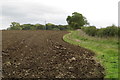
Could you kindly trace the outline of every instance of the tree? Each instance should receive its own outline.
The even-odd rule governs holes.
[[[44,30],[44,28],[45,26],[41,24],[35,24],[36,31],[37,30]]]
[[[30,24],[23,24],[22,26],[21,24],[22,30],[32,30],[30,29],[34,30],[34,25]]]
[[[19,23],[15,22],[11,22],[10,28],[7,29],[14,30],[22,30],[22,29]]]
[[[46,26],[46,30],[52,30],[55,25],[51,23],[47,23]]]
[[[47,23],[46,26],[46,30],[59,30],[58,26],[54,24],[50,23]]]
[[[90,24],[88,23],[86,18],[81,14],[76,12],[72,13],[72,16],[68,16],[66,20],[69,25],[74,29],[76,29],[80,28],[85,25],[86,25]]]

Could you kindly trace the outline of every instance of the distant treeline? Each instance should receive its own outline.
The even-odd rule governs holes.
[[[107,26],[109,27],[97,29],[95,26],[83,27],[81,28],[84,32],[90,36],[94,36],[103,37],[118,37],[119,36],[120,38],[120,27],[118,27],[114,25],[110,26]]]
[[[6,29],[9,30],[74,30],[77,28],[74,28],[68,25],[57,25],[50,23],[45,24],[47,25],[37,24],[24,24],[20,25],[20,24],[16,22],[12,22],[9,28]],[[106,37],[113,37],[117,36],[115,37],[119,36],[120,38],[120,27],[118,27],[114,25],[110,26],[109,26],[105,28],[101,28],[99,29],[94,26],[80,27],[76,29],[81,29],[87,34],[90,36]]]
[[[74,29],[78,29],[82,27],[80,26],[89,25],[88,21],[87,21],[86,17],[84,17],[81,13],[75,12],[73,13],[72,14],[72,15],[67,17],[66,20],[68,24],[69,25],[57,25],[50,23],[44,24],[46,25],[38,24],[34,24],[36,25],[30,24],[24,24],[20,25],[20,24],[16,22],[12,22],[9,28],[7,29],[10,30],[63,30]]]
[[[16,22],[12,22],[10,26],[7,30],[72,30],[70,29],[74,30],[77,29],[81,29],[87,34],[91,36],[95,36],[104,37],[120,36],[120,28],[118,28],[118,27],[114,25],[106,27],[107,28],[102,28],[98,29],[94,26],[90,26],[90,24],[87,20],[86,17],[84,17],[81,13],[75,12],[73,13],[72,14],[72,15],[67,17],[66,20],[68,24],[69,25],[57,25],[50,23],[44,24],[46,25],[38,24],[24,24],[20,25],[22,24]],[[85,26],[89,26],[87,27],[85,27]],[[83,28],[82,26],[83,26],[84,26]]]
[[[68,30],[70,27],[67,25],[57,25],[50,23],[45,24],[47,25],[37,24],[24,24],[20,25],[20,23],[14,22],[12,22],[9,28],[6,29],[9,30]]]

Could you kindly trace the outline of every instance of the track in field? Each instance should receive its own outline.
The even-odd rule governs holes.
[[[69,32],[63,31],[43,31],[39,30],[41,31],[2,31],[2,65],[3,71],[2,73],[4,78],[103,78],[104,76],[104,68],[102,67],[100,63],[96,62],[93,58],[95,54],[94,53],[90,51],[85,49],[78,46],[72,45],[63,41],[62,37]]]

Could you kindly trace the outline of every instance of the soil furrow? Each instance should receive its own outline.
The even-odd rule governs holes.
[[[3,73],[2,73],[4,78],[103,78],[104,76],[104,69],[99,62],[96,62],[93,58],[93,57],[95,54],[95,53],[86,49],[82,48],[81,47],[69,44],[63,41],[62,36],[69,32],[63,31],[2,31],[2,40],[3,44],[2,45],[3,47],[2,52],[3,50],[2,59],[3,69]]]

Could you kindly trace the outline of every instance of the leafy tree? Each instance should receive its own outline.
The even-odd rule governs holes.
[[[74,29],[82,28],[80,27],[88,24],[89,24],[86,19],[82,14],[75,12],[71,14],[73,15],[72,16],[68,16],[66,20],[69,25]]]
[[[31,30],[32,29],[33,31],[34,25],[30,24],[23,24],[22,26],[21,24],[22,30]]]
[[[69,29],[69,26],[67,25],[58,25],[58,28],[61,30],[65,30]]]
[[[53,30],[51,29],[56,28],[56,25],[55,25],[51,23],[47,23],[46,26],[46,30]]]
[[[12,30],[22,30],[22,28],[21,28],[19,23],[15,22],[11,22],[10,28],[7,29]]]
[[[21,25],[19,23],[15,22],[11,22],[10,28],[11,27],[19,27]]]
[[[36,31],[37,30],[44,30],[44,28],[45,26],[41,24],[35,24]]]

